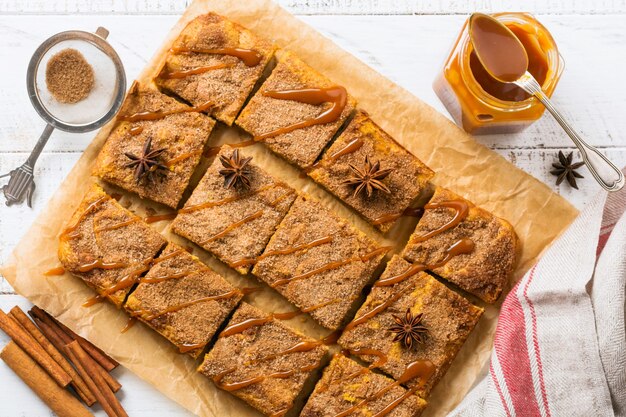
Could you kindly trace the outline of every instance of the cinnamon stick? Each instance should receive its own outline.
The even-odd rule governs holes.
[[[96,400],[82,378],[60,352],[63,348],[63,343],[59,343],[56,335],[52,332],[42,330],[40,325],[39,329],[18,306],[10,310],[10,315],[27,331],[33,336],[46,351],[68,374],[72,379],[72,385],[76,392],[80,397],[88,406],[92,406]]]
[[[82,337],[78,335],[70,329],[43,310],[36,306],[31,309],[31,312],[45,322],[48,321],[52,321],[67,335],[73,340],[77,340],[86,352],[104,368],[108,372],[116,368],[120,364],[113,359],[96,346]]]
[[[25,352],[12,340],[0,353],[0,357],[51,409],[59,417],[93,417],[93,414],[86,409],[72,394],[65,389],[59,387],[55,380],[48,374]]]
[[[65,370],[44,350],[42,346],[13,319],[7,315],[4,311],[0,310],[0,328],[9,336],[48,373],[58,383],[60,387],[66,387],[72,380]]]
[[[109,417],[128,417],[125,411],[106,382],[102,377],[102,375],[98,370],[95,362],[85,351],[77,341],[74,341],[65,346],[65,351],[75,365],[78,371],[85,380],[103,408]]]
[[[37,316],[33,316],[35,322],[44,333],[55,345],[60,351],[65,351],[64,346],[74,341],[65,333],[52,321],[46,323],[42,321]],[[98,363],[97,368],[111,389],[115,392],[119,391],[121,389],[122,385],[114,378]]]

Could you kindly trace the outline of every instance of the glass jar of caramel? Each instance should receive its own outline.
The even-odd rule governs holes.
[[[529,95],[514,84],[499,82],[489,75],[480,62],[473,49],[468,29],[468,18],[433,86],[434,90],[457,124],[469,133],[480,134],[517,132],[522,130],[541,117],[545,108],[536,98]],[[537,80],[550,98],[565,67],[554,40],[546,28],[531,15],[526,13],[499,13],[491,15],[511,29],[525,47],[529,60],[528,70]]]

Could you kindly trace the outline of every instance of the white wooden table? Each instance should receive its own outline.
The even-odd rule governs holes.
[[[527,0],[522,3],[512,0],[482,0],[475,3],[451,0],[279,0],[282,5],[377,70],[445,114],[444,109],[431,89],[431,84],[464,20],[473,11],[494,12],[524,9],[536,15],[553,33],[567,66],[553,99],[590,142],[598,146],[620,167],[626,165],[626,88],[622,82],[626,60],[626,2],[622,0]],[[57,32],[70,29],[95,30],[99,25],[110,29],[109,40],[121,55],[130,81],[140,71],[186,6],[186,1],[166,0],[136,0],[0,0],[0,173],[7,172],[23,162],[44,126],[30,105],[25,86],[26,67],[33,51],[44,39]],[[557,188],[549,171],[559,149],[568,152],[575,148],[552,119],[547,116],[521,134],[476,137],[479,141],[546,183],[580,209],[600,189],[586,170],[580,171],[587,177],[579,182],[580,190],[573,190],[566,183]],[[56,131],[36,166],[37,187],[32,210],[25,206],[0,207],[0,262],[6,260],[11,250],[76,161],[94,133],[77,135]],[[130,373],[122,369],[115,371],[123,384],[123,403],[131,416],[185,416],[189,414]],[[4,417],[23,416],[48,416],[52,413],[12,373],[4,364],[0,363],[0,415]],[[16,304],[26,307],[29,302],[14,293],[9,285],[0,277],[0,308],[7,310]],[[7,342],[3,333],[0,337],[0,347]]]

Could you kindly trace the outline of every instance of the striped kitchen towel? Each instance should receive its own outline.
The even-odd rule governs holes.
[[[626,251],[626,188],[617,193],[602,193],[589,204],[565,233],[509,293],[502,306],[490,361],[484,369],[483,376],[462,402],[450,415],[467,417],[480,416],[554,416],[626,416],[626,344],[625,321]]]

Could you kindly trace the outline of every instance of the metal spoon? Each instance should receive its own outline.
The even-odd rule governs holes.
[[[579,150],[587,167],[599,184],[606,190],[611,192],[620,190],[626,182],[624,175],[613,163],[596,148],[587,143],[578,135],[552,103],[534,77],[528,71],[528,58],[524,46],[510,29],[493,17],[479,13],[475,13],[470,17],[469,28],[470,37],[477,56],[489,74],[497,80],[506,83],[513,83],[528,93],[536,97],[552,115],[570,137]],[[506,43],[505,55],[503,55],[502,43]]]

